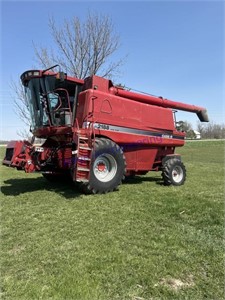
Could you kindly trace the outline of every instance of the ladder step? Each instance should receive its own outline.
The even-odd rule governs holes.
[[[82,171],[89,172],[90,170],[91,169],[81,167],[77,167],[77,171]]]
[[[93,150],[89,147],[80,146],[79,149],[88,150]]]
[[[83,156],[76,158],[79,160],[87,161],[91,161],[91,159],[86,157],[81,157]]]
[[[76,181],[79,182],[89,182],[89,180],[84,178],[77,178]]]
[[[89,166],[91,161],[91,153],[92,149],[91,142],[91,136],[88,135],[86,131],[81,130],[77,132],[78,136],[77,135],[78,141],[78,146],[77,151],[78,149],[77,157],[77,161],[76,172],[75,177],[77,182],[89,183],[87,182],[89,182],[90,168]]]

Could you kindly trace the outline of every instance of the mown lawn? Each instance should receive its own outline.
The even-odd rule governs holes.
[[[224,214],[224,141],[192,141],[177,151],[182,154],[188,175],[185,185],[177,188],[162,186],[160,173],[150,173],[143,177],[138,177],[121,186],[119,191],[105,195],[92,195],[88,196],[81,194],[72,186],[63,184],[49,184],[42,176],[35,174],[27,174],[0,165],[1,183],[1,299],[14,300],[21,299],[93,300],[98,299],[102,300],[183,299],[198,300],[202,299],[219,300],[224,299],[224,266],[223,262]],[[1,148],[1,159],[4,152]]]

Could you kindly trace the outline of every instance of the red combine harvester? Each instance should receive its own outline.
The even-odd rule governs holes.
[[[181,110],[196,113],[201,122],[208,122],[207,112],[205,108],[181,103],[150,95],[131,92],[120,87],[114,86],[110,80],[96,76],[92,76],[82,80],[68,76],[62,72],[55,73],[48,70],[37,70],[25,71],[21,76],[30,110],[32,123],[31,130],[34,137],[46,140],[41,146],[37,146],[27,141],[11,141],[7,146],[6,153],[3,164],[28,172],[40,172],[47,179],[51,181],[62,179],[72,180],[79,183],[86,193],[105,193],[115,190],[126,176],[145,174],[149,171],[162,171],[162,177],[165,185],[182,185],[186,177],[186,171],[179,155],[175,153],[175,148],[184,146],[185,133],[177,130],[174,115],[174,110]]]

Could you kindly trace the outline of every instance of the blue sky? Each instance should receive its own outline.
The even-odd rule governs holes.
[[[224,79],[224,1],[218,1],[98,1],[3,1],[1,3],[1,83],[0,88],[1,130],[0,139],[19,139],[17,132],[25,127],[17,116],[13,107],[13,96],[10,87],[11,79],[18,80],[21,73],[35,65],[32,41],[39,45],[52,47],[52,41],[48,25],[48,17],[52,14],[59,25],[63,23],[64,18],[69,19],[76,15],[83,20],[89,11],[100,12],[111,16],[116,32],[120,35],[121,46],[116,55],[117,58],[128,56],[121,70],[121,74],[118,81],[132,88],[174,100],[206,107],[209,113],[210,120],[216,123],[224,123],[224,89],[223,85]],[[187,120],[196,128],[197,118],[195,114],[179,112],[177,116],[178,120]]]

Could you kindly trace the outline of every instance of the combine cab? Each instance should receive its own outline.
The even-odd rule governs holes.
[[[145,174],[150,171],[161,171],[165,185],[182,185],[186,177],[186,171],[179,155],[175,153],[175,149],[184,145],[185,133],[177,131],[174,116],[174,109],[196,113],[201,122],[208,122],[207,112],[204,108],[173,101],[159,97],[138,93],[131,92],[116,86],[109,80],[96,76],[89,77],[83,80],[67,76],[67,74],[61,72],[55,73],[48,70],[33,70],[24,72],[21,76],[30,110],[32,122],[31,130],[34,137],[46,139],[44,143],[40,146],[33,145],[27,141],[13,141],[8,144],[3,164],[30,172],[40,172],[48,180],[52,181],[62,178],[78,182],[86,193],[105,193],[115,190],[126,176]]]

